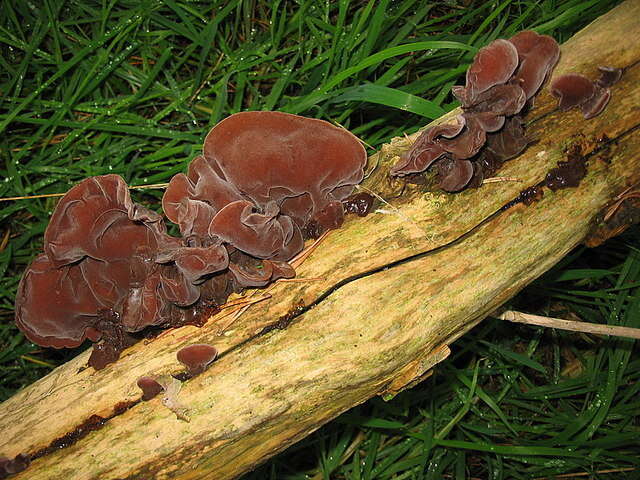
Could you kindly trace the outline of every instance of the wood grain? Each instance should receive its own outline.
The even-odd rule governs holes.
[[[388,167],[416,136],[395,139],[369,160],[376,168],[364,187],[380,194],[390,205],[379,206],[387,213],[375,213],[363,219],[350,219],[343,228],[330,234],[298,270],[299,283],[280,282],[268,290],[272,298],[252,306],[224,332],[218,331],[228,318],[213,317],[204,328],[184,327],[128,349],[120,361],[98,372],[86,367],[87,354],[80,355],[2,404],[0,454],[36,453],[95,415],[108,419],[103,426],[68,446],[43,455],[15,479],[159,479],[234,478],[292,444],[342,412],[378,394],[391,395],[426,375],[430,367],[447,356],[449,345],[579,244],[599,220],[609,201],[626,188],[640,182],[640,88],[639,45],[627,39],[640,37],[640,1],[632,0],[607,13],[562,46],[562,58],[555,74],[573,70],[595,78],[598,65],[629,67],[613,91],[612,100],[603,114],[586,122],[577,111],[560,114],[548,94],[542,93],[529,117],[528,132],[538,141],[499,173],[522,181],[495,183],[454,195],[411,187],[398,197],[402,184],[387,180]],[[136,381],[142,375],[180,372],[174,352],[189,343],[213,343],[222,354],[210,370],[184,384],[179,398],[189,409],[190,422],[181,421],[157,399],[142,403]],[[543,179],[547,171],[564,158],[565,148],[578,143],[589,160],[589,174],[579,188],[545,193],[543,199],[530,207],[519,205],[500,212],[522,189]],[[259,334],[300,305],[306,306],[286,328]]]

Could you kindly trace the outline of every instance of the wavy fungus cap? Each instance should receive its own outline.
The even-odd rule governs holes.
[[[518,115],[538,90],[559,59],[559,47],[553,38],[524,30],[508,40],[498,39],[479,50],[466,74],[466,86],[453,86],[452,93],[461,103],[463,114],[458,117],[457,124],[439,125],[424,130],[410,149],[401,156],[400,160],[390,171],[391,176],[403,176],[424,171],[435,163],[438,169],[439,186],[444,190],[452,192],[461,190],[471,183],[477,185],[481,182],[484,174],[497,168],[506,158],[522,151],[528,142],[524,135]],[[490,153],[482,149],[488,142]]]
[[[40,345],[58,348],[70,348],[79,346],[88,336],[97,341],[100,335],[91,326],[101,305],[83,278],[81,270],[73,267],[55,268],[45,254],[40,254],[31,263],[21,279],[16,296],[16,324],[28,339]]]
[[[59,266],[74,263],[88,256],[97,260],[107,261],[128,260],[138,245],[150,245],[155,249],[162,241],[171,241],[167,234],[161,215],[134,204],[130,197],[127,185],[119,175],[104,175],[86,179],[70,189],[59,201],[44,234],[44,250],[53,264]]]
[[[162,204],[165,215],[173,222],[179,225],[181,233],[186,237],[195,236],[201,238],[207,238],[209,234],[209,224],[220,209],[233,202],[244,199],[236,187],[219,176],[209,162],[204,157],[200,156],[190,162],[187,174],[178,174],[172,177],[163,197]]]
[[[492,87],[506,83],[511,77],[518,65],[518,53],[514,45],[506,40],[498,39],[478,51],[472,64],[467,71],[465,87],[454,87],[453,92],[458,98],[464,106],[473,105],[477,100],[478,95],[488,90]]]
[[[560,76],[553,80],[551,87],[551,94],[558,99],[559,103],[558,108],[563,111],[576,107],[580,108],[585,119],[593,118],[604,110],[610,98],[610,90],[580,74],[571,73]]]
[[[551,37],[546,35],[540,35],[533,31],[528,30],[526,31],[521,31],[508,40],[516,47],[519,59],[519,66],[514,75],[514,83],[518,84],[524,91],[527,99],[532,98],[540,88],[542,84],[559,60],[560,50],[558,43]]]
[[[25,271],[16,296],[16,323],[29,339],[41,345],[58,348],[79,346],[87,337],[94,342],[118,332],[136,332],[150,325],[162,323],[165,319],[159,312],[166,310],[168,298],[159,295],[161,282],[160,270],[179,269],[176,265],[166,266],[155,263],[158,249],[177,249],[180,245],[179,240],[167,235],[162,218],[157,214],[135,204],[131,201],[126,183],[118,175],[106,175],[86,179],[75,186],[59,201],[45,234],[44,254],[39,255]]]
[[[204,155],[221,178],[232,184],[243,194],[263,209],[271,200],[280,206],[282,214],[291,216],[300,227],[313,219],[330,203],[343,201],[353,192],[354,186],[362,180],[367,159],[366,151],[358,139],[345,129],[337,127],[325,121],[280,112],[257,111],[236,113],[225,119],[212,128],[204,141]]]
[[[88,178],[70,189],[59,202],[44,235],[44,252],[31,263],[20,282],[16,303],[16,323],[29,339],[43,346],[60,348],[79,346],[86,338],[98,342],[88,363],[98,369],[118,359],[120,352],[136,340],[131,334],[150,326],[176,326],[197,322],[198,313],[224,301],[230,292],[251,286],[263,286],[279,278],[292,278],[296,272],[287,262],[305,246],[301,228],[312,222],[320,229],[338,228],[344,221],[344,201],[362,179],[367,158],[365,150],[354,135],[326,122],[275,112],[250,112],[231,116],[213,128],[205,141],[204,155],[191,162],[187,175],[179,174],[172,179],[162,201],[167,217],[178,224],[183,238],[168,236],[162,216],[132,202],[125,180],[115,174]]]

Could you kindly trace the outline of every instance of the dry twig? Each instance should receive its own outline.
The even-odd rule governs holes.
[[[496,318],[513,322],[539,326],[594,334],[601,335],[607,335],[631,338],[640,339],[640,329],[628,327],[596,324],[578,321],[573,321],[543,316],[528,314],[516,311],[506,311]]]

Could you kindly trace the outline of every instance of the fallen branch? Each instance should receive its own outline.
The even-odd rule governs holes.
[[[497,317],[502,320],[530,325],[535,325],[549,328],[553,328],[578,332],[589,333],[599,335],[604,335],[640,339],[640,329],[636,328],[596,324],[579,321],[573,321],[524,313],[516,311],[506,311]]]
[[[119,361],[98,372],[86,367],[87,353],[80,355],[2,404],[0,453],[12,459],[21,452],[36,457],[31,466],[15,479],[235,478],[305,436],[344,411],[380,393],[388,397],[428,376],[431,368],[449,354],[448,346],[559,260],[603,222],[603,213],[621,191],[640,182],[640,121],[637,115],[640,93],[640,45],[627,39],[640,36],[640,2],[629,1],[602,17],[565,44],[556,73],[596,71],[598,65],[623,67],[635,64],[613,88],[611,102],[603,114],[587,122],[578,111],[557,113],[553,99],[542,93],[528,119],[528,134],[538,141],[521,156],[508,162],[499,175],[523,181],[493,183],[452,196],[388,180],[388,168],[417,136],[395,139],[370,160],[376,167],[364,186],[389,202],[398,215],[372,214],[362,219],[353,219],[324,239],[297,269],[299,277],[321,280],[301,283],[279,282],[269,288],[270,298],[251,306],[227,331],[218,333],[219,313],[202,328],[183,327],[127,349]],[[190,422],[182,421],[157,398],[143,403],[136,380],[142,376],[181,373],[175,354],[182,346],[193,343],[213,343],[221,354],[208,371],[182,384],[178,400],[188,409]],[[523,187],[538,184],[566,155],[566,148],[578,146],[590,171],[579,188],[546,193],[536,204],[511,206]],[[89,432],[83,426],[97,418],[101,427]],[[73,438],[65,448],[53,448],[59,438]]]

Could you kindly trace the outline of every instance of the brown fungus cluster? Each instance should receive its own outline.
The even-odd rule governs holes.
[[[349,132],[323,121],[277,112],[246,112],[233,115],[214,126],[205,139],[203,154],[192,161],[186,174],[178,174],[171,180],[161,203],[167,218],[179,226],[181,237],[169,236],[162,216],[132,202],[125,181],[115,174],[89,178],[72,188],[59,202],[44,235],[44,250],[25,271],[16,296],[16,324],[33,343],[56,348],[77,347],[87,338],[96,343],[89,364],[99,369],[116,360],[122,349],[135,342],[134,334],[148,327],[172,327],[194,322],[203,306],[222,304],[230,293],[246,287],[261,287],[279,278],[295,276],[295,271],[287,262],[303,249],[305,231],[321,232],[342,226],[346,201],[363,177],[367,154],[358,139]]]
[[[435,126],[423,131],[411,148],[390,171],[393,176],[403,176],[423,172],[435,163],[438,170],[440,187],[449,192],[459,191],[469,185],[479,185],[485,176],[493,172],[507,159],[521,152],[527,145],[520,114],[537,92],[559,59],[559,47],[553,38],[530,31],[523,31],[508,40],[498,39],[479,51],[466,74],[466,85],[453,87],[452,92],[461,103],[463,113],[457,117],[456,123]]]
[[[522,31],[508,40],[498,39],[479,50],[466,74],[466,86],[453,86],[452,93],[460,102],[463,113],[458,116],[455,123],[437,125],[424,130],[409,149],[391,169],[391,176],[404,177],[422,173],[434,164],[438,173],[439,185],[444,191],[455,192],[469,186],[478,187],[488,175],[492,174],[508,159],[521,153],[529,143],[524,133],[522,115],[531,105],[534,97],[557,63],[560,53],[559,46],[553,38],[530,31]],[[559,110],[564,111],[575,107],[581,109],[586,120],[601,113],[609,101],[611,94],[609,88],[621,78],[623,69],[599,66],[600,78],[593,82],[583,75],[572,73],[560,76],[551,83],[551,92],[559,101]],[[578,174],[575,179],[561,184],[548,179],[550,188],[576,186],[579,181]],[[570,167],[560,165],[560,170],[551,172],[550,175],[563,176]]]
[[[44,253],[35,258],[22,277],[16,297],[16,323],[29,339],[40,345],[58,348],[79,346],[86,338],[100,343],[91,356],[90,363],[98,369],[118,358],[119,351],[134,342],[130,334],[154,325],[161,325],[183,312],[175,307],[194,303],[186,296],[188,280],[174,263],[158,263],[160,253],[178,248],[181,241],[168,235],[161,216],[132,202],[125,181],[117,175],[106,175],[86,179],[71,189],[58,203],[44,235]],[[178,277],[185,292],[181,297],[161,294],[172,287]]]

